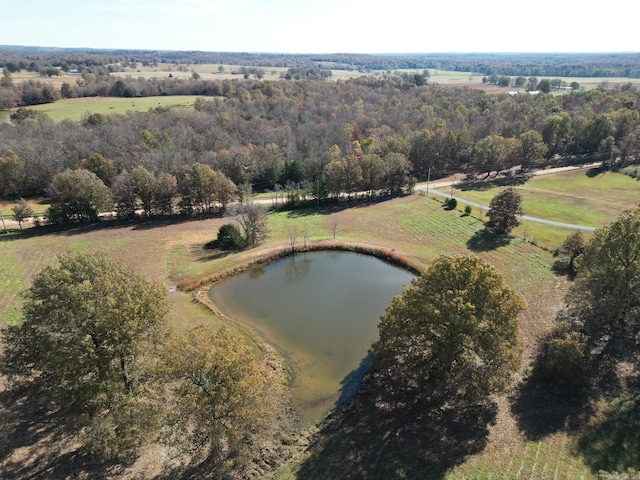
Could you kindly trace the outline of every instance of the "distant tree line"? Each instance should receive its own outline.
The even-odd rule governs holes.
[[[182,64],[225,64],[260,67],[313,68],[327,68],[343,70],[354,70],[437,69],[472,72],[484,75],[571,77],[615,77],[640,78],[640,53],[573,53],[489,54],[478,53],[474,54],[401,54],[375,55],[342,53],[336,54],[284,54],[221,52],[141,50],[94,50],[55,48],[5,46],[0,49],[0,68],[30,69],[37,71],[44,66],[52,66],[67,71],[71,68],[82,70],[87,67],[96,66],[169,63]]]
[[[228,93],[227,89],[230,84],[220,80],[203,80],[199,78],[183,79],[172,77],[147,79],[142,77],[129,77],[121,78],[110,76],[108,69],[102,67],[98,69],[87,69],[77,77],[73,83],[63,82],[59,89],[53,88],[47,80],[32,79],[19,83],[15,83],[9,74],[0,79],[0,109],[7,109],[22,106],[26,106],[50,103],[63,98],[102,97],[122,97],[127,98],[157,96],[181,95],[223,96]],[[252,76],[259,79],[265,74],[258,69],[245,69],[246,72],[238,72],[248,78]]]

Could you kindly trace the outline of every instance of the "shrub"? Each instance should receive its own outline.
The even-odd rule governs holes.
[[[219,244],[221,248],[230,249],[238,249],[243,245],[244,241],[241,233],[237,225],[233,224],[224,224],[219,228],[217,239]]]
[[[472,209],[471,205],[466,205],[464,209],[464,213],[467,215],[471,215],[472,211]]]
[[[452,210],[456,208],[457,206],[457,200],[453,197],[446,200],[445,201],[445,207],[450,210]]]
[[[563,244],[555,253],[556,259],[553,265],[553,270],[557,273],[562,274],[566,273],[572,277],[577,273],[576,270],[575,259],[584,251],[585,245],[585,240],[583,235],[579,230],[567,236]]]
[[[584,339],[571,330],[568,322],[563,322],[554,329],[544,341],[534,366],[533,376],[539,381],[557,390],[572,391],[579,387],[585,379],[587,371],[587,364],[586,345]]]

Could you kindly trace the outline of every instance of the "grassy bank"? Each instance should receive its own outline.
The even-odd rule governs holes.
[[[6,324],[19,320],[20,291],[28,286],[33,275],[52,262],[57,254],[71,250],[91,251],[104,249],[134,269],[169,286],[179,284],[195,288],[204,285],[221,272],[235,271],[258,259],[267,259],[290,249],[288,228],[294,225],[309,232],[308,242],[315,248],[337,244],[370,252],[379,251],[419,268],[426,265],[439,254],[472,254],[482,257],[503,274],[507,282],[524,297],[527,307],[521,318],[521,332],[526,360],[534,354],[537,340],[554,323],[554,314],[561,305],[566,285],[565,279],[554,276],[550,269],[553,259],[551,253],[521,237],[500,238],[484,233],[482,221],[456,210],[446,211],[439,200],[418,194],[377,203],[351,203],[322,210],[277,211],[269,215],[270,238],[257,248],[235,253],[206,250],[205,244],[216,237],[219,226],[228,222],[228,218],[195,219],[182,217],[149,221],[109,222],[67,229],[33,228],[0,236],[0,321]],[[486,448],[448,472],[449,478],[487,478],[495,472],[505,471],[515,477],[521,472],[555,471],[558,478],[571,478],[578,472],[591,479],[591,473],[580,458],[573,454],[571,437],[561,431],[532,443],[519,429],[510,412],[509,402],[504,398],[494,424],[490,425]],[[193,293],[179,290],[168,294],[172,305],[169,320],[173,327],[181,329],[200,324],[220,322],[213,309],[194,301]],[[310,467],[308,452],[279,470],[275,479],[296,478],[297,472]],[[331,452],[336,462],[347,461],[345,449]],[[358,431],[344,432],[345,438],[359,442]]]

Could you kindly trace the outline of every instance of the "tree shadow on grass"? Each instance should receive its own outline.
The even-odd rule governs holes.
[[[0,242],[7,241],[21,240],[36,237],[54,235],[64,235],[69,236],[82,235],[96,231],[126,229],[130,228],[134,230],[148,230],[210,219],[217,218],[222,218],[217,214],[211,214],[209,215],[194,215],[190,216],[184,215],[160,216],[154,217],[127,219],[103,219],[97,222],[75,223],[64,225],[44,225],[36,227],[25,228],[20,230],[14,229],[5,233],[0,233]]]
[[[528,181],[533,177],[533,172],[527,171],[511,175],[501,175],[497,177],[489,177],[470,179],[455,186],[463,191],[485,191],[497,187],[516,186],[525,184]]]
[[[298,218],[317,215],[330,215],[358,208],[364,208],[391,200],[396,198],[400,198],[404,195],[378,195],[374,196],[354,197],[350,199],[324,199],[317,208],[315,201],[307,202],[296,205],[282,204],[271,208],[275,211],[286,212],[288,218]]]
[[[529,376],[519,385],[511,399],[511,410],[517,422],[519,429],[529,440],[538,441],[549,435],[562,431],[574,431],[579,428],[584,416],[588,414],[589,397],[586,391],[582,389],[563,391],[554,390]]]
[[[0,470],[3,478],[56,479],[79,478],[111,478],[124,468],[124,465],[102,462],[77,446],[73,427],[68,418],[57,410],[52,410],[48,401],[43,396],[25,395],[13,392],[4,391],[0,393]]]
[[[416,402],[410,398],[402,398],[397,394],[387,394],[387,386],[373,383],[367,374],[360,391],[350,402],[328,419],[309,448],[310,455],[297,471],[297,478],[308,480],[332,478],[369,479],[413,478],[428,479],[442,479],[449,469],[463,462],[467,456],[483,450],[486,445],[489,431],[488,426],[496,421],[497,407],[492,403],[476,405],[439,405]]]
[[[602,166],[598,166],[600,167],[596,167],[588,169],[585,174],[587,177],[592,178],[596,177],[601,174],[605,173],[610,170],[609,169],[609,168]]]
[[[513,237],[508,235],[498,234],[486,228],[476,232],[466,243],[468,248],[473,251],[478,252],[495,250],[497,248],[509,245]]]

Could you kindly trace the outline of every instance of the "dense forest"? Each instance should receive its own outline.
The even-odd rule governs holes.
[[[420,81],[412,76],[387,75],[335,81],[309,80],[303,75],[285,81],[245,78],[218,80],[159,78],[115,78],[105,73],[83,73],[74,86],[64,83],[58,92],[45,82],[20,87],[21,94],[48,95],[53,98],[95,95],[105,96],[202,95],[192,110],[157,108],[148,112],[119,115],[86,114],[80,123],[68,120],[57,124],[35,111],[22,108],[11,114],[12,123],[0,125],[0,198],[56,195],[51,182],[64,171],[82,168],[94,174],[108,187],[121,212],[135,213],[134,202],[142,204],[147,215],[174,212],[173,199],[182,199],[181,212],[208,211],[224,205],[239,192],[260,191],[281,192],[290,201],[313,197],[317,200],[349,197],[357,192],[394,195],[406,191],[414,182],[458,172],[492,175],[517,167],[526,170],[570,160],[598,159],[611,167],[637,162],[640,149],[640,95],[632,85],[561,94],[499,94],[463,87],[444,87]],[[115,57],[98,57],[110,62],[122,59]]]

